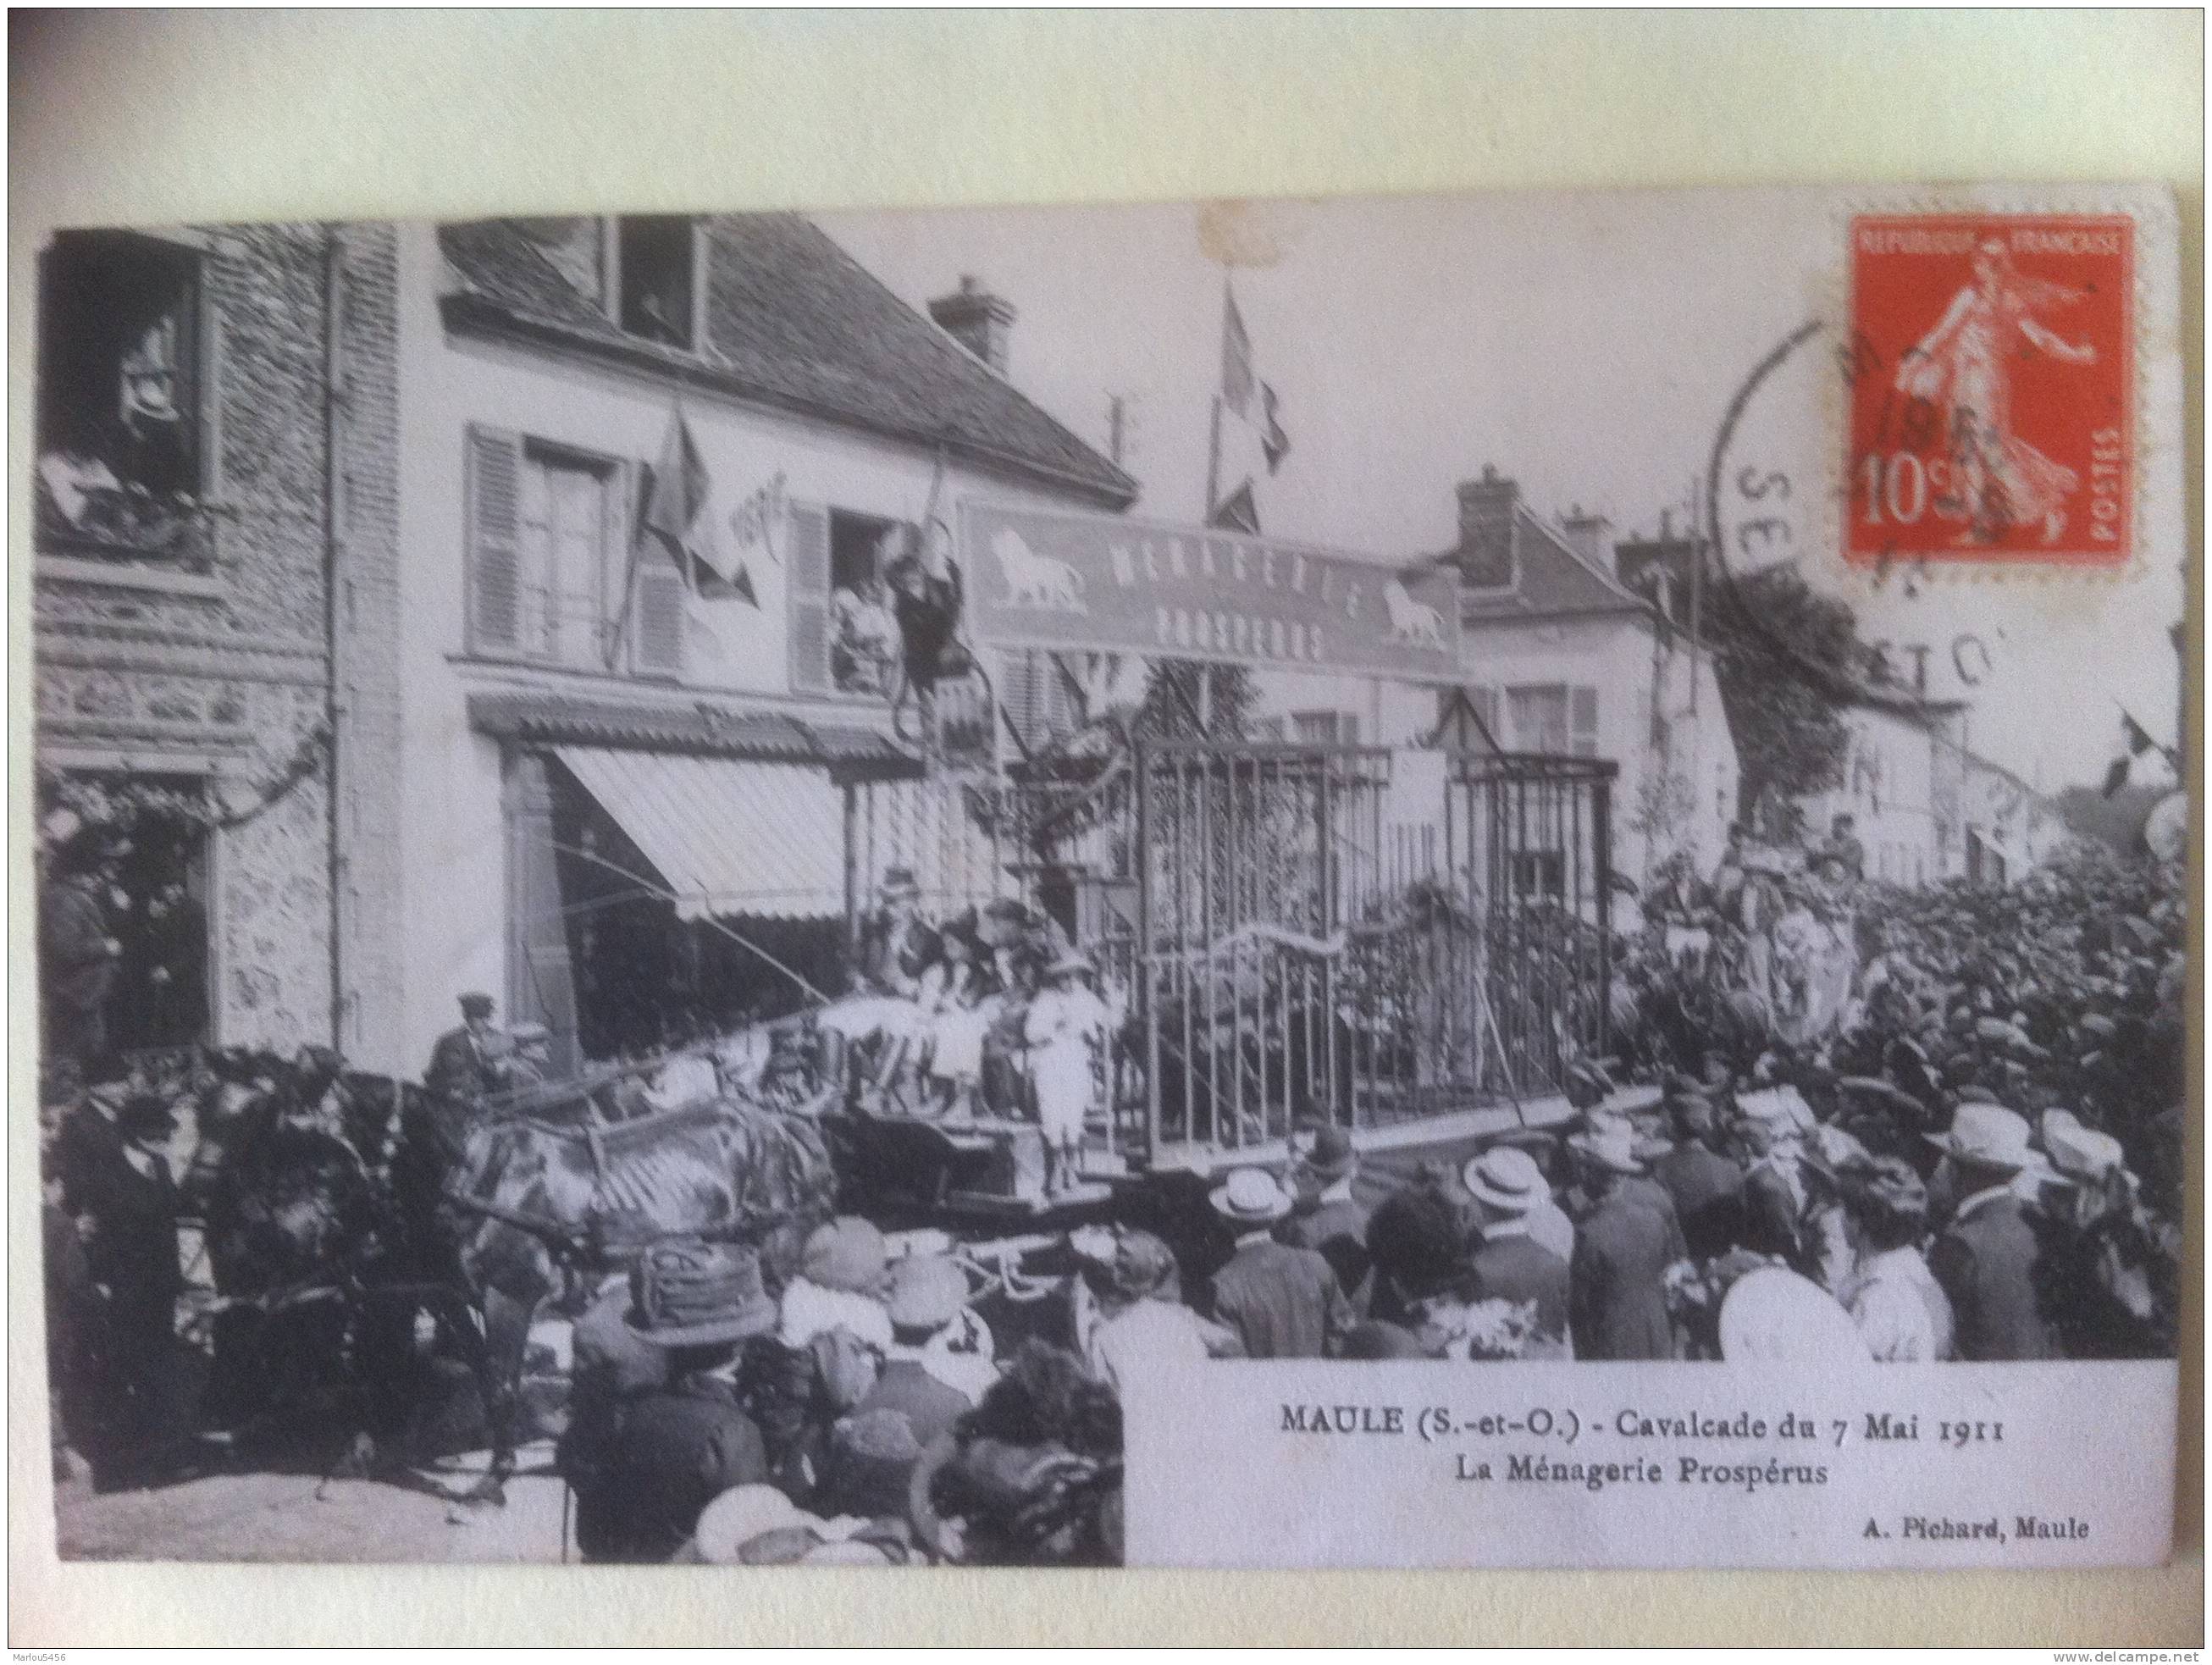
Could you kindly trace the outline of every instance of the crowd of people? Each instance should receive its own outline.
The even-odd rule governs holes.
[[[1052,1244],[1064,1297],[1033,1334],[994,1337],[980,1309],[988,1275],[939,1232],[888,1237],[857,1215],[821,1225],[793,1265],[741,1245],[681,1237],[659,1242],[575,1309],[568,1417],[557,1461],[577,1500],[577,1542],[592,1559],[1111,1562],[1120,1559],[1121,1395],[1172,1362],[1236,1358],[1990,1360],[2171,1357],[2178,1328],[2186,909],[2172,870],[2077,853],[2008,886],[1892,887],[1866,881],[1844,826],[1794,866],[1735,842],[1711,880],[1674,872],[1645,896],[1641,933],[1616,944],[1614,1055],[1569,1066],[1566,1118],[1396,1154],[1356,1149],[1334,1107],[1316,1102],[1284,1159],[1216,1173],[1192,1222],[1151,1201]],[[852,994],[817,1013],[830,1076],[871,1115],[1042,1126],[1055,1199],[1073,1187],[1085,1125],[1109,1089],[1115,1011],[1054,922],[1012,900],[931,921],[911,872],[893,867],[860,936]],[[102,1485],[141,1483],[178,1435],[180,1184],[175,1097],[120,1078],[72,1095],[48,1125],[46,1267],[59,1419]],[[550,1073],[542,1028],[499,1026],[490,998],[472,994],[429,1059],[423,1085],[440,1105],[511,1102]],[[285,1073],[284,1121],[343,1136],[340,1060],[310,1048]],[[76,1056],[98,1056],[64,983],[58,1033]],[[1792,954],[1786,922],[1802,914],[1819,926],[1820,954]]]
[[[825,1068],[877,1110],[962,1125],[983,1118],[1034,1121],[1043,1133],[1046,1196],[1058,1198],[1079,1183],[1079,1159],[1087,1120],[1103,1103],[1112,1074],[1108,1040],[1118,1019],[1096,987],[1097,972],[1054,920],[1013,898],[999,898],[935,922],[926,917],[912,870],[895,866],[884,877],[878,905],[860,931],[852,994],[823,1008],[816,1021],[835,1048]],[[868,1054],[854,1066],[850,1047]]]
[[[963,1262],[936,1244],[892,1246],[867,1219],[841,1215],[811,1234],[798,1266],[779,1279],[752,1249],[694,1240],[652,1246],[627,1279],[613,1279],[574,1324],[568,1424],[556,1449],[559,1470],[575,1494],[577,1545],[587,1560],[738,1563],[1109,1565],[1121,1560],[1121,1410],[1114,1383],[1070,1348],[1027,1339],[1000,1356]]]

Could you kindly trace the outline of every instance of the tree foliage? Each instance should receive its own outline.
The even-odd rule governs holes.
[[[1739,759],[1741,801],[1747,808],[1770,792],[1789,799],[1841,785],[1849,744],[1844,691],[1861,680],[1866,655],[1849,605],[1814,592],[1792,568],[1773,565],[1717,586],[1711,634],[1715,670]]]
[[[1237,665],[1218,665],[1185,659],[1161,659],[1150,662],[1143,701],[1133,726],[1134,732],[1154,738],[1241,738],[1247,735],[1257,695],[1249,668]],[[1209,733],[1202,738],[1194,714],[1209,708],[1200,694],[1203,687],[1210,696]]]

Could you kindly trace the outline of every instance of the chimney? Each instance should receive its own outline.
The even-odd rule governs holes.
[[[1502,589],[1511,586],[1515,576],[1516,518],[1520,490],[1514,479],[1499,476],[1493,465],[1485,464],[1480,479],[1462,481],[1458,486],[1459,543],[1454,556],[1467,585]]]
[[[1018,313],[1012,303],[984,289],[975,276],[963,274],[957,291],[929,301],[927,309],[932,319],[973,355],[1002,375],[1008,373],[1010,328]]]
[[[1601,572],[1609,572],[1613,569],[1612,524],[1607,517],[1597,513],[1585,513],[1577,502],[1560,524],[1571,547],[1587,562]]]

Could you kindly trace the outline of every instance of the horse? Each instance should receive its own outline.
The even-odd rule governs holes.
[[[467,1133],[440,1184],[439,1201],[455,1229],[454,1255],[481,1314],[492,1464],[479,1493],[487,1501],[501,1500],[504,1479],[514,1472],[520,1383],[530,1328],[548,1299],[631,1263],[654,1240],[690,1235],[756,1244],[772,1282],[795,1272],[807,1233],[833,1215],[838,1182],[818,1124],[771,1099],[726,1085],[709,1097],[634,1119],[603,1121],[594,1092],[580,1085],[532,1100],[529,1113],[493,1111]]]
[[[488,1404],[495,1397],[472,1290],[431,1203],[444,1161],[425,1145],[427,1093],[416,1085],[356,1071],[330,1074],[309,1062],[237,1049],[210,1054],[193,1102],[198,1139],[179,1186],[185,1208],[197,1215],[217,1300],[210,1319],[216,1364],[209,1403],[220,1419],[258,1430],[311,1406],[337,1401],[356,1414],[343,1464],[362,1467],[411,1423],[416,1395],[415,1324],[426,1313],[459,1354]]]

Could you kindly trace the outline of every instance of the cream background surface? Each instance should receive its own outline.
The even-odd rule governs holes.
[[[9,76],[9,1638],[14,1647],[104,1643],[1972,1643],[2040,1646],[2201,1645],[2203,1635],[2202,1214],[2191,1222],[2175,1562],[2148,1572],[1913,1574],[1187,1573],[1018,1574],[108,1566],[53,1562],[39,1334],[28,849],[27,455],[31,260],[50,225],[629,209],[816,208],[1863,179],[2153,179],[2172,184],[2181,203],[2190,525],[2203,547],[2203,23],[2198,13],[1272,14],[256,14],[11,15]],[[2190,1121],[2191,1191],[2203,1198],[2201,1116]]]

